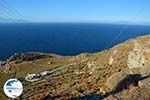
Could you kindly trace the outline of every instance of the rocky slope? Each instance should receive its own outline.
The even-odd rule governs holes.
[[[150,35],[147,35],[126,41],[108,50],[103,51],[98,53],[94,53],[92,54],[86,53],[75,56],[69,56],[65,57],[56,55],[50,55],[46,56],[46,55],[38,57],[38,55],[34,56],[34,60],[31,60],[31,58],[29,55],[27,56],[30,60],[25,60],[14,64],[14,60],[12,61],[8,61],[0,70],[1,88],[5,81],[10,78],[19,78],[23,82],[24,86],[24,91],[22,95],[19,99],[20,100],[65,100],[72,99],[77,100],[75,99],[88,100],[98,100],[102,99],[111,100],[150,100],[150,77],[149,79],[150,71]],[[8,99],[1,90],[0,95],[0,99],[3,100]],[[26,57],[23,53],[23,58]],[[39,58],[43,56],[45,58]],[[15,57],[15,59],[20,60]]]

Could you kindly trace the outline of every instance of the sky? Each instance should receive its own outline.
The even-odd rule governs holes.
[[[84,22],[103,23],[129,23],[146,24],[150,24],[150,8],[149,3],[150,5],[150,0],[0,0],[0,21],[8,21],[6,22],[17,20],[27,20],[31,22]]]

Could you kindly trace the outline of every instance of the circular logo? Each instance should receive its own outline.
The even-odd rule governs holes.
[[[13,98],[17,98],[18,97],[22,94],[23,90],[23,86],[21,82],[17,79],[10,79],[7,81],[6,82],[4,85],[4,92],[8,97]]]

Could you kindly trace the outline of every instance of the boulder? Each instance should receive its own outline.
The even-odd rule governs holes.
[[[119,100],[113,96],[114,95],[109,95],[108,97],[103,100]]]
[[[150,77],[148,78],[147,78],[138,82],[138,86],[142,88],[145,88],[150,89]]]
[[[126,79],[127,75],[127,74],[122,71],[121,72],[117,72],[111,75],[107,80],[105,84],[106,86],[109,90],[109,91],[113,91],[120,87],[121,88],[123,87],[118,85],[122,82],[122,81]]]
[[[48,64],[49,65],[50,65],[54,62],[49,61]]]
[[[147,76],[150,72],[150,48],[145,45],[141,44],[136,41],[134,41],[134,46],[132,51],[130,51],[128,56],[127,63],[130,73],[131,74],[141,74],[143,76]]]

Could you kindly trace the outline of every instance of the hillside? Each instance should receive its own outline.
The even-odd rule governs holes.
[[[24,88],[23,94],[21,96],[18,100],[66,100],[70,99],[77,100],[75,99],[92,100],[97,100],[106,98],[106,100],[150,100],[150,69],[150,35],[146,35],[148,36],[143,36],[133,39],[128,40],[107,50],[101,52],[95,53],[85,53],[75,56],[62,56],[51,54],[45,54],[41,53],[39,56],[36,52],[36,56],[31,53],[23,54],[15,56],[15,59],[9,60],[3,64],[0,68],[0,86],[1,88],[6,80],[10,78],[14,78],[14,77],[19,79],[23,82]],[[3,93],[1,89],[0,95],[0,100],[6,100],[8,99]],[[11,59],[14,57],[13,55]]]

